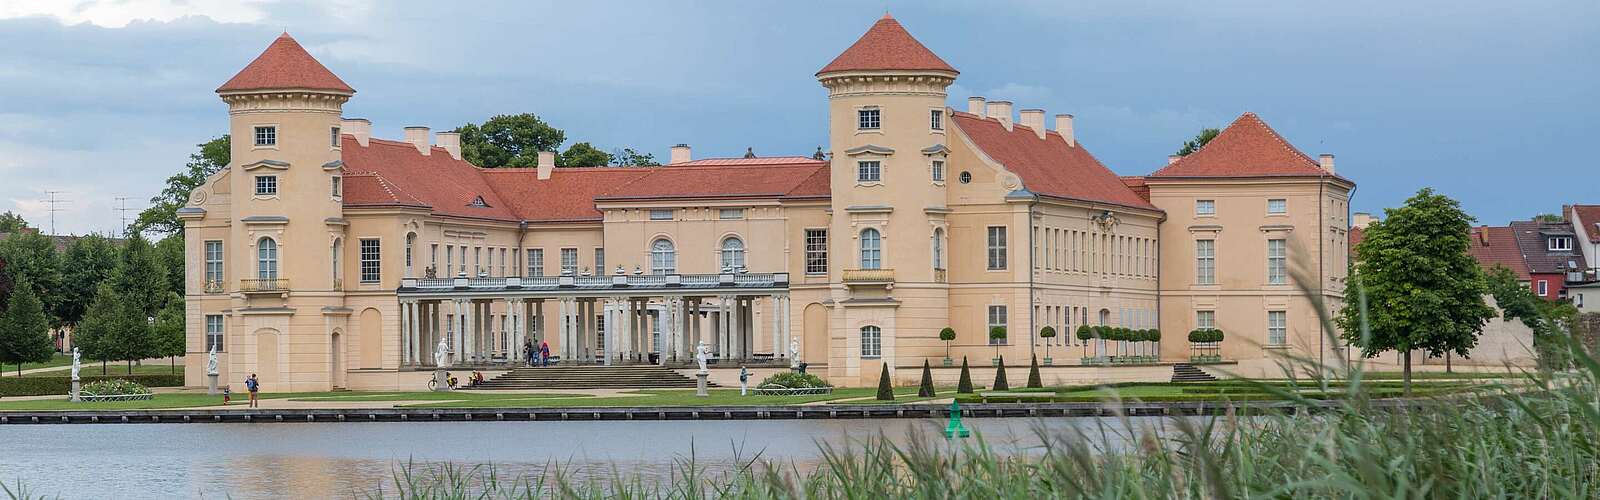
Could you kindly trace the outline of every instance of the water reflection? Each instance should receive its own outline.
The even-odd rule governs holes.
[[[713,475],[728,471],[736,461],[757,458],[780,461],[804,472],[816,467],[820,442],[839,447],[880,433],[903,444],[912,430],[938,434],[943,420],[881,420],[514,422],[288,424],[184,424],[12,425],[0,427],[0,445],[8,459],[0,462],[0,479],[11,485],[19,478],[33,493],[74,498],[300,498],[359,497],[380,487],[392,491],[392,466],[409,461],[494,465],[501,474],[537,476],[557,462],[572,480],[607,479],[618,473],[665,480],[678,470],[674,460],[692,458]],[[1085,418],[991,418],[965,421],[1001,453],[1026,453],[1038,445],[1035,429],[1059,431],[1077,427],[1096,435],[1099,422],[1120,428],[1122,423]],[[1164,426],[1162,419],[1135,419],[1137,425]]]

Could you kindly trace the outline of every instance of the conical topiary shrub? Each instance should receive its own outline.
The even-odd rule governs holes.
[[[876,399],[882,401],[890,401],[894,400],[894,394],[887,363],[883,363]]]
[[[1042,388],[1042,381],[1036,355],[1032,359],[1026,387],[1029,388]]]
[[[992,390],[999,391],[1007,391],[1009,388],[1006,377],[1004,361],[1003,360],[1003,356],[1000,356],[997,366],[997,371]]]
[[[927,360],[925,360],[918,394],[919,397],[931,397],[935,396],[935,392],[932,379],[930,366]]]
[[[974,392],[973,385],[966,357],[964,355],[960,373],[957,393],[970,394]]]

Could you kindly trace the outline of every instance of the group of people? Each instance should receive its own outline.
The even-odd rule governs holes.
[[[549,366],[550,360],[550,348],[548,342],[542,340],[537,347],[531,341],[527,341],[523,347],[523,358],[527,366],[531,367],[542,366]]]

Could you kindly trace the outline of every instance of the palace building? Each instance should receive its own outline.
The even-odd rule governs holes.
[[[452,369],[499,369],[522,362],[524,342],[547,341],[563,364],[690,366],[698,343],[709,345],[718,368],[788,365],[792,354],[838,386],[875,385],[882,365],[912,381],[925,360],[939,366],[947,354],[985,367],[998,352],[1014,365],[1051,350],[1058,370],[1119,370],[1077,366],[1086,346],[1071,334],[1080,324],[1160,328],[1162,361],[1188,362],[1190,329],[1213,326],[1228,332],[1220,353],[1242,370],[1269,367],[1276,349],[1316,358],[1338,348],[1325,341],[1312,298],[1336,307],[1347,268],[1347,206],[1354,183],[1335,174],[1331,154],[1314,160],[1288,143],[1254,114],[1245,113],[1202,149],[1141,177],[1120,177],[1099,162],[1075,136],[1074,117],[972,96],[963,110],[946,105],[957,71],[887,15],[814,76],[827,93],[829,146],[814,156],[694,158],[688,145],[673,146],[668,164],[654,167],[554,168],[554,153],[541,153],[537,168],[479,168],[463,160],[459,134],[408,126],[401,141],[374,138],[368,120],[341,117],[341,108],[357,92],[285,34],[216,91],[229,110],[233,162],[196,190],[183,210],[188,258],[188,383],[205,385],[206,352],[216,350],[224,382],[256,373],[267,391],[423,388],[440,358]],[[1047,324],[1063,334],[1046,339],[1037,334]],[[948,344],[938,336],[945,326],[958,332]],[[995,326],[1006,327],[1006,339],[989,338]]]

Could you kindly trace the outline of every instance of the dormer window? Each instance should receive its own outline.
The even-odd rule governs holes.
[[[259,147],[271,147],[276,146],[276,126],[256,126],[254,129],[254,146]]]
[[[858,111],[858,129],[863,130],[879,130],[881,123],[880,114],[880,110],[876,108],[862,109]]]
[[[1548,239],[1548,251],[1572,251],[1573,239],[1567,236],[1561,236],[1559,237],[1552,237]]]
[[[477,208],[488,208],[489,206],[481,196],[476,196],[469,204],[470,207]]]

